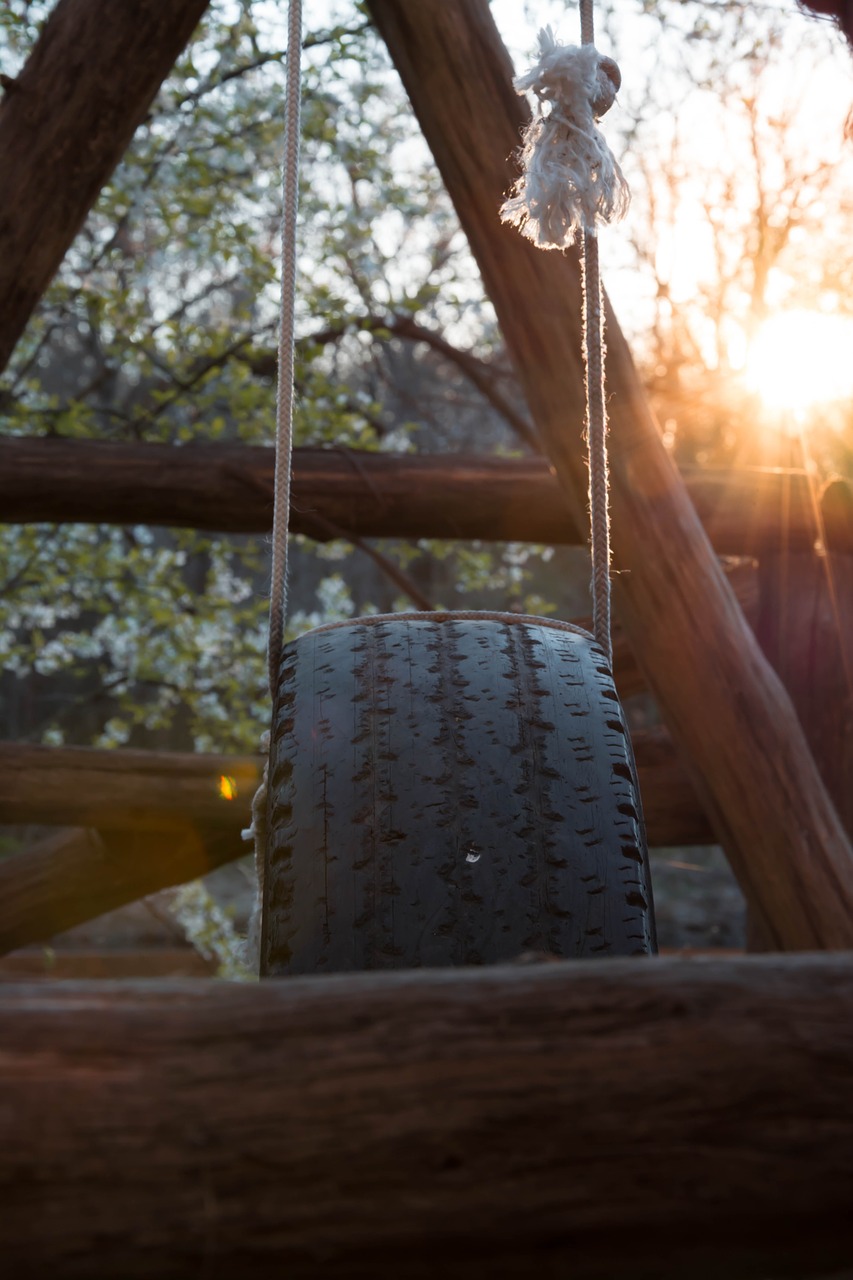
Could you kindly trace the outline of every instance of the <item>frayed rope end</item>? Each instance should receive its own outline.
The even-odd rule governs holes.
[[[520,156],[522,172],[501,209],[501,218],[542,249],[567,249],[584,231],[594,234],[598,223],[614,223],[626,215],[631,194],[620,168],[595,121],[611,106],[622,80],[614,60],[602,57],[593,45],[565,46],[557,41],[550,27],[539,32],[539,60],[529,72],[513,81],[520,95],[532,90],[539,102],[538,110],[524,131]]]

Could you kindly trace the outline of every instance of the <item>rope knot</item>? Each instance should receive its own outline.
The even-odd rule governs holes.
[[[538,100],[538,108],[524,131],[520,156],[522,172],[501,210],[501,220],[511,224],[540,248],[567,248],[583,230],[595,235],[596,223],[617,221],[625,215],[630,198],[628,188],[619,166],[597,126],[597,120],[612,106],[621,84],[621,75],[614,59],[600,55],[592,44],[562,46],[549,26],[539,32],[539,59],[530,71],[514,80],[514,87],[521,96],[530,90]]]
[[[593,115],[596,120],[600,119],[614,104],[622,82],[620,70],[615,60],[605,55],[600,55],[596,75],[596,93],[591,102]]]

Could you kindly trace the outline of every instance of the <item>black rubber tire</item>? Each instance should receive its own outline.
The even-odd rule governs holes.
[[[624,718],[603,653],[591,636],[576,627],[512,615],[408,614],[315,629],[284,649],[275,706],[270,767],[269,838],[263,890],[261,974],[271,975],[493,963],[537,951],[567,958],[648,954],[656,949],[648,859],[634,762]]]

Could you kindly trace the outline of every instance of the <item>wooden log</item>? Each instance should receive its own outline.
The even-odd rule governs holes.
[[[43,982],[76,980],[194,978],[215,976],[218,962],[206,958],[189,945],[173,946],[83,948],[29,948],[0,959],[0,982],[39,980]]]
[[[0,371],[5,366],[37,302],[53,276],[99,192],[120,159],[160,85],[188,41],[209,0],[177,0],[165,5],[158,0],[58,0],[23,70],[17,78],[4,84],[5,98],[0,115],[0,191],[5,192],[0,220]]]
[[[233,831],[249,823],[251,800],[261,776],[262,763],[260,757],[129,750],[114,751],[83,747],[44,747],[26,743],[0,742],[0,823],[79,825],[103,830],[174,831],[188,822],[206,830]]]
[[[789,693],[823,779],[847,832],[853,836],[853,558],[847,541],[853,521],[853,490],[844,480],[834,480],[814,500],[820,511],[821,545],[819,553],[788,538],[784,524],[780,528],[776,539],[763,547],[758,566],[759,601],[755,626],[760,644]],[[747,940],[750,951],[774,950],[773,939],[758,910],[748,910]]]
[[[820,1276],[849,1263],[853,1240],[853,960],[848,956],[711,960],[603,961],[285,980],[252,986],[209,982],[24,984],[0,986],[2,1140],[0,1246],[8,1274],[92,1279],[162,1275],[220,1280],[272,1271],[296,1280],[361,1280],[538,1276],[586,1280],[739,1276]]]
[[[300,448],[294,451],[294,482],[291,530],[323,541],[329,539],[322,520],[359,537],[448,538],[579,544],[581,531],[570,515],[553,472],[542,458],[509,459],[485,455],[402,455],[348,450]],[[227,444],[181,446],[120,444],[49,437],[0,439],[0,523],[37,522],[135,523],[239,532],[267,532],[271,526],[274,462],[273,449]],[[806,473],[767,469],[733,470],[693,469],[683,474],[688,491],[715,549],[722,555],[757,555],[769,543],[776,542],[784,522],[793,545],[811,549],[819,535]],[[842,521],[836,537],[853,553],[853,532]]]
[[[0,743],[0,823],[81,824],[100,830],[65,831],[0,862],[0,954],[43,940],[159,889],[190,880],[249,852],[239,833],[249,822],[249,808],[262,762],[250,757],[188,755],[132,751],[111,752],[84,748],[42,748],[24,744]],[[713,834],[664,730],[649,730],[635,735],[634,743],[650,845],[690,845],[712,843]],[[223,776],[237,785],[235,801],[223,800],[218,783]]]
[[[607,307],[608,403],[611,416],[611,484],[616,604],[630,642],[656,694],[673,735],[684,752],[710,818],[748,900],[756,904],[780,948],[853,947],[853,851],[824,786],[790,702],[739,611],[650,412],[624,337]],[[388,46],[466,232],[525,391],[529,410],[579,526],[585,521],[587,479],[582,424],[566,420],[566,405],[579,401],[581,380],[581,285],[576,256],[541,253],[498,220],[497,209],[517,174],[512,158],[527,111],[512,88],[512,68],[485,0],[420,0],[369,0],[368,7]]]
[[[850,487],[841,480],[830,485],[820,506],[837,518],[826,521],[825,545],[820,554],[791,545],[782,526],[775,546],[767,545],[758,561],[759,603],[756,632],[763,649],[788,690],[820,771],[849,833],[853,833],[853,554],[839,550],[833,539],[833,530],[843,524],[846,511],[853,509]]]
[[[71,928],[162,889],[195,879],[249,852],[238,828],[210,830],[185,819],[182,824],[156,831],[71,829],[58,832],[20,853],[0,860],[0,955],[34,943],[46,941]]]
[[[103,830],[174,833],[188,823],[198,830],[231,833],[248,824],[250,803],[260,775],[261,758],[131,750],[113,751],[82,747],[44,747],[26,743],[2,742],[0,746],[0,824],[80,825]],[[632,736],[645,808],[653,815],[649,832],[650,844],[710,843],[711,832],[666,730],[659,728],[639,731]],[[224,799],[220,792],[220,778],[236,781],[237,799]]]

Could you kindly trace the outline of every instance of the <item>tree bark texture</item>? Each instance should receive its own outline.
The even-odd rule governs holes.
[[[0,823],[75,824],[88,828],[57,833],[32,848],[0,860],[0,954],[42,940],[169,885],[186,882],[251,851],[239,834],[249,824],[251,800],[260,775],[261,760],[251,757],[187,755],[136,751],[109,752],[85,748],[48,748],[0,743]],[[660,846],[708,844],[714,837],[665,730],[647,730],[633,736],[649,844]],[[235,800],[223,800],[219,780],[224,777],[237,789]]]
[[[853,851],[830,800],[788,698],[740,614],[650,412],[624,337],[607,307],[608,401],[611,418],[611,486],[616,606],[631,643],[690,766],[706,808],[748,900],[756,903],[780,948],[791,949],[853,946]],[[469,240],[524,387],[530,412],[580,527],[584,527],[587,481],[582,422],[567,420],[565,406],[578,401],[581,382],[581,284],[577,256],[541,253],[499,221],[497,210],[518,173],[512,157],[527,113],[512,87],[512,69],[485,0],[424,0],[415,6],[400,0],[370,0],[369,8],[395,62]]]
[[[0,114],[0,189],[4,194],[0,215],[0,371],[4,368],[35,306],[51,280],[95,200],[123,154],[156,93],[207,8],[208,0],[121,0],[58,0],[21,74],[7,87]]]
[[[408,455],[299,447],[294,452],[292,531],[325,541],[330,535],[322,520],[359,537],[447,538],[577,544],[583,540],[549,464],[541,458],[511,459],[485,455]],[[58,438],[7,437],[0,440],[0,523],[47,522],[137,523],[246,533],[270,531],[272,519],[274,456],[271,448],[224,444],[185,446],[119,444]],[[789,547],[811,549],[819,536],[808,478],[803,471],[695,469],[683,473],[686,487],[714,548],[720,555],[755,556],[767,545],[776,546],[785,528]],[[834,520],[835,546],[853,552],[853,532],[840,510]]]
[[[96,1279],[283,1274],[294,1280],[538,1276],[556,1278],[818,1276],[850,1262],[853,1236],[853,959],[802,955],[730,961],[619,960],[282,980],[247,986],[211,982],[23,984],[0,987],[2,1111],[0,1249],[10,1275]]]

